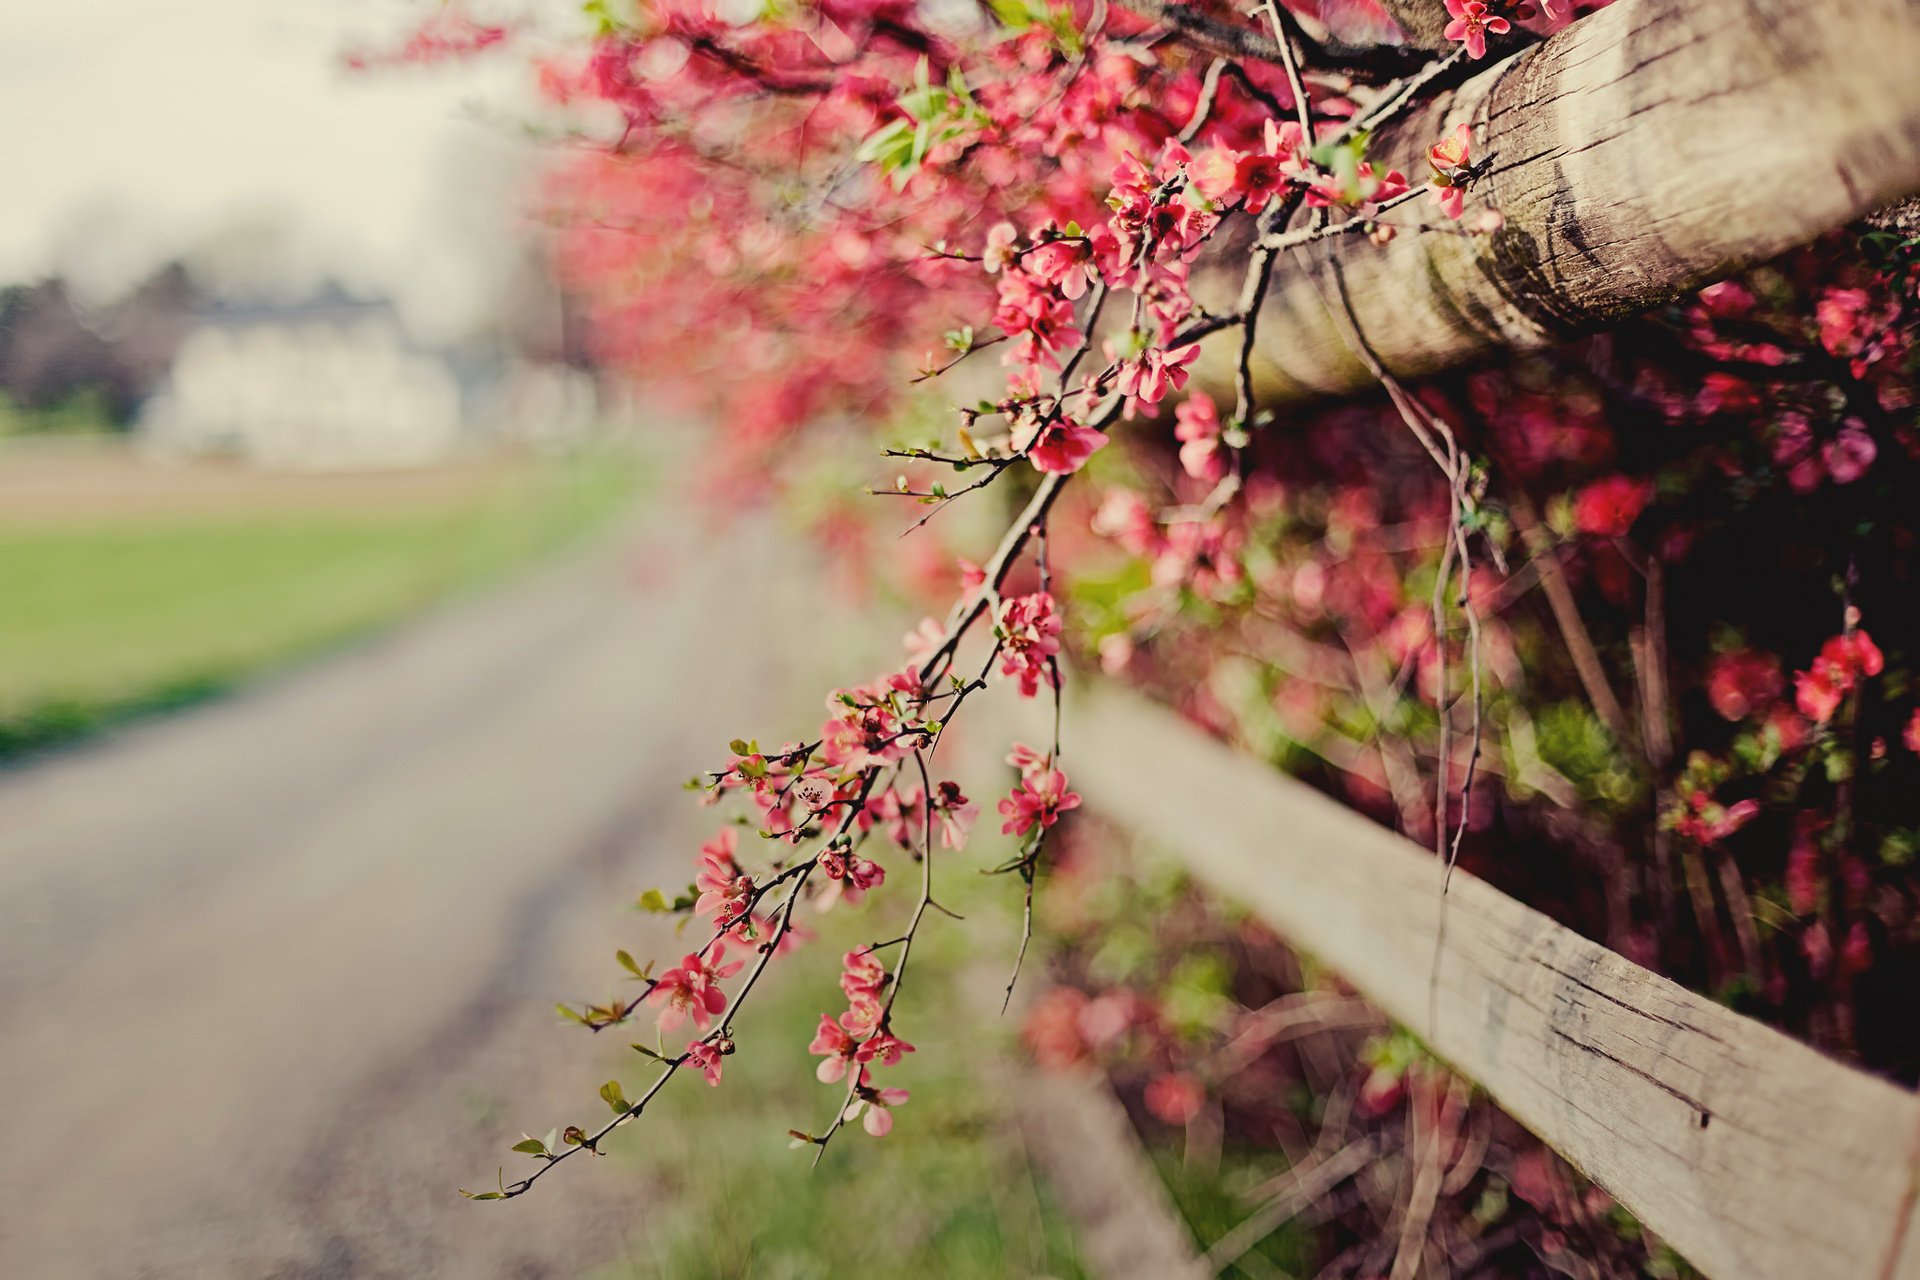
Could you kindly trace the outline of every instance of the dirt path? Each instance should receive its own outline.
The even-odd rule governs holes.
[[[561,1171],[555,1191],[502,1205],[467,1205],[452,1188],[486,1183],[518,1130],[590,1115],[605,1056],[551,1015],[553,998],[609,995],[612,947],[648,948],[644,921],[617,908],[651,880],[684,876],[702,822],[678,784],[729,735],[783,727],[775,708],[804,720],[825,666],[802,574],[771,531],[746,529],[696,561],[689,536],[664,523],[643,537],[625,536],[498,595],[461,605],[297,677],[0,779],[0,1276],[36,1277],[223,1276],[560,1276],[614,1255],[643,1210],[645,1190],[615,1166]],[[779,616],[785,657],[763,641],[756,609]]]

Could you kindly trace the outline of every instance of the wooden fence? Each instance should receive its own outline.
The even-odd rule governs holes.
[[[1920,1177],[1920,1097],[1836,1061],[1638,966],[1461,871],[1453,876],[1437,976],[1434,963],[1441,908],[1441,865],[1430,852],[1210,737],[1172,713],[1130,694],[1102,690],[1077,693],[1070,705],[1070,775],[1093,809],[1177,856],[1215,890],[1240,900],[1294,944],[1317,957],[1432,1047],[1708,1275],[1723,1280],[1920,1280],[1920,1234],[1912,1226]]]

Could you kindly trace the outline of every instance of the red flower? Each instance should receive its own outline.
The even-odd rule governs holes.
[[[1718,655],[1709,668],[1707,684],[1708,699],[1716,712],[1725,719],[1736,722],[1767,710],[1784,690],[1784,683],[1778,659],[1772,655],[1744,649]]]
[[[1652,485],[1645,481],[1617,475],[1600,479],[1582,490],[1575,498],[1575,524],[1581,532],[1600,537],[1617,537],[1626,535],[1652,497]]]
[[[1877,676],[1884,669],[1884,656],[1863,629],[1828,639],[1808,670],[1795,674],[1796,704],[1802,713],[1817,723],[1825,723],[1836,713],[1844,697],[1853,690],[1859,678]]]

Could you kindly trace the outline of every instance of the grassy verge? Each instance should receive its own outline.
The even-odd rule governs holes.
[[[0,761],[63,743],[131,716],[188,703],[346,640],[521,563],[595,525],[631,498],[639,466],[626,457],[584,456],[490,468],[445,484],[338,479],[231,486],[184,501],[165,501],[164,476],[127,486],[120,471],[109,497],[48,506],[0,521]]]
[[[886,1082],[912,1091],[890,1136],[876,1141],[853,1124],[833,1140],[818,1168],[809,1170],[814,1148],[790,1149],[788,1128],[823,1130],[844,1087],[819,1084],[805,1049],[821,1011],[843,1009],[835,957],[888,930],[897,900],[875,914],[838,911],[740,1023],[739,1052],[728,1060],[721,1086],[680,1085],[662,1094],[662,1107],[615,1149],[615,1159],[643,1162],[660,1191],[662,1212],[647,1216],[621,1263],[596,1273],[593,1280],[712,1280],[750,1276],[760,1280],[810,1280],[857,1275],[979,1280],[1081,1276],[1071,1237],[1003,1106],[1012,1026],[965,984],[985,949],[983,922],[1009,906],[976,891],[967,923],[933,919],[920,937],[896,1022],[919,1051],[885,1073]],[[622,1078],[630,1087],[646,1074],[636,1054]],[[946,875],[972,875],[950,860]]]

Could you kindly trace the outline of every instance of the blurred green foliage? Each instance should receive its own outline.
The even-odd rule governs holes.
[[[506,477],[445,501],[410,504],[382,494],[348,504],[231,511],[102,512],[50,521],[0,523],[0,761],[69,741],[113,722],[198,701],[246,679],[345,641],[524,562],[598,524],[632,497],[641,467],[629,456],[596,452],[526,464]]]

